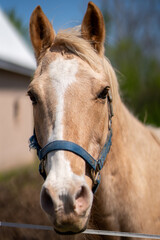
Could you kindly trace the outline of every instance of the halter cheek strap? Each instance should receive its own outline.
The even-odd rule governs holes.
[[[49,152],[62,150],[65,151],[69,151],[77,155],[86,161],[86,163],[90,166],[91,170],[91,173],[93,181],[93,186],[92,190],[94,194],[95,193],[100,182],[101,177],[100,175],[100,171],[103,167],[106,158],[112,144],[111,140],[112,136],[112,130],[111,125],[112,121],[111,119],[113,115],[112,104],[112,98],[110,92],[109,92],[107,96],[109,111],[109,120],[108,133],[106,141],[102,150],[98,158],[98,160],[96,160],[84,149],[80,146],[75,143],[69,141],[59,140],[54,141],[49,143],[42,148],[40,146],[38,143],[35,132],[33,136],[29,139],[29,147],[37,150],[37,154],[40,160],[39,171],[43,178],[46,179],[46,174],[44,164],[44,160]]]

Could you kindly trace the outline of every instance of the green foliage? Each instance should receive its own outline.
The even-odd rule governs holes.
[[[160,124],[160,62],[154,54],[151,54],[151,49],[146,49],[144,50],[142,46],[143,44],[136,41],[137,40],[126,35],[121,37],[118,41],[111,46],[106,46],[106,54],[109,59],[116,70],[117,75],[119,82],[121,95],[124,102],[131,111],[143,122],[159,126]],[[106,16],[109,13],[105,12],[105,21],[107,19],[108,32],[111,32],[111,24],[110,18]]]
[[[117,70],[118,68],[117,75],[119,80],[120,88],[123,100],[126,104],[134,113],[140,120],[149,124],[160,125],[160,113],[159,109],[160,99],[160,73],[159,62],[153,57],[146,57],[138,45],[130,39],[122,39],[116,46],[106,49],[107,56],[110,58],[113,65]]]

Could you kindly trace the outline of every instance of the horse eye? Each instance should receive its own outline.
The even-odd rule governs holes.
[[[30,98],[30,100],[31,100],[33,105],[37,104],[37,99],[35,95],[30,91],[29,90],[27,94]]]
[[[99,93],[98,98],[100,99],[104,99],[102,100],[106,99],[109,88],[108,86],[106,87]]]

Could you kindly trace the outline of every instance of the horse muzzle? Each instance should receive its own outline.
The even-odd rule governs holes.
[[[72,186],[71,186],[69,190],[65,190],[55,189],[50,185],[45,185],[42,187],[41,196],[41,206],[44,211],[48,214],[55,230],[58,234],[69,234],[67,235],[75,234],[79,233],[85,230],[86,228],[89,217],[90,210],[92,205],[93,195],[91,191],[88,187],[87,185],[77,186],[76,185]]]

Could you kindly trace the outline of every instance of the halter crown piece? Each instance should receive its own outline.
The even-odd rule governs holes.
[[[113,112],[112,105],[112,98],[110,90],[109,89],[107,94],[108,108],[109,115],[108,134],[103,149],[99,155],[98,160],[96,160],[84,149],[80,146],[74,143],[69,141],[59,140],[54,141],[47,144],[42,148],[39,146],[35,132],[35,130],[33,136],[30,137],[29,141],[29,145],[30,149],[33,148],[37,150],[37,154],[40,161],[39,167],[39,171],[43,178],[46,179],[45,164],[47,154],[52,151],[60,151],[58,150],[68,151],[72,152],[77,155],[84,159],[86,162],[91,168],[91,174],[93,182],[93,186],[92,189],[93,193],[95,193],[99,184],[101,179],[100,172],[100,171],[103,167],[106,158],[112,144],[111,140],[112,136],[112,128],[111,128]]]

